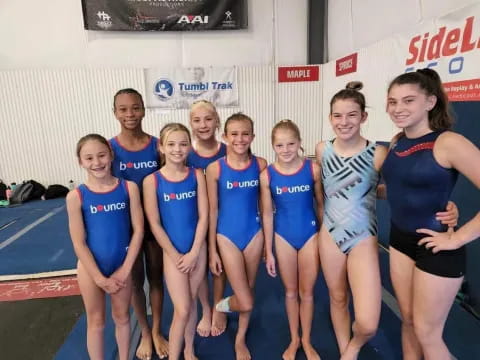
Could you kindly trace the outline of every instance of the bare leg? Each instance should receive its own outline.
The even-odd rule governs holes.
[[[130,318],[129,309],[132,292],[132,280],[129,276],[126,286],[115,294],[111,295],[112,313],[112,317],[115,324],[115,332],[118,348],[119,360],[127,360],[128,358],[130,343]]]
[[[415,268],[414,273],[413,312],[414,325],[415,333],[424,353],[425,360],[452,360],[451,355],[443,339],[443,332],[446,320],[449,312],[464,277],[456,278],[448,278],[430,274]]]
[[[343,354],[340,360],[356,360],[361,348],[370,338],[374,336],[377,330],[380,316],[381,306],[381,284],[379,267],[377,237],[371,237],[362,240],[351,250],[347,258],[347,265],[348,277],[352,293],[355,315],[355,320],[353,324],[353,337],[348,344],[347,348]]]
[[[200,287],[198,293],[198,297],[201,304],[202,310],[202,317],[196,329],[198,334],[203,337],[207,337],[210,335],[212,322],[212,309],[209,302],[208,290],[208,286],[207,271],[205,274],[201,282]]]
[[[152,337],[155,350],[160,359],[168,357],[168,343],[161,332],[161,318],[163,307],[163,261],[162,250],[156,241],[153,238],[152,241],[145,241],[145,249],[146,269],[150,287],[150,300],[152,312]]]
[[[152,355],[152,338],[150,328],[147,320],[146,299],[143,286],[145,278],[143,255],[143,248],[142,248],[136,260],[132,269],[132,305],[141,330],[141,340],[136,352],[137,358],[144,360],[151,359]]]
[[[300,345],[299,326],[299,312],[298,289],[298,253],[287,241],[277,234],[275,234],[275,247],[279,271],[285,290],[285,303],[291,339],[291,342],[285,351],[282,356],[282,360],[295,360],[296,354]]]
[[[422,359],[422,350],[415,334],[413,323],[413,275],[415,267],[414,261],[406,255],[390,246],[390,274],[392,283],[399,306],[402,317],[402,342],[403,360],[418,360]]]
[[[203,243],[196,266],[193,272],[189,274],[190,291],[192,298],[192,303],[189,316],[184,335],[185,339],[184,360],[197,360],[194,350],[194,345],[195,327],[197,320],[197,297],[200,286],[206,272],[206,265],[207,261],[206,250],[207,246]]]
[[[317,234],[314,234],[298,252],[298,267],[300,295],[300,318],[302,330],[302,346],[308,360],[320,360],[320,356],[312,345],[311,342],[311,328],[314,311],[314,288],[318,275],[320,263],[319,262],[318,249]]]
[[[222,313],[215,310],[215,307],[213,307],[212,318],[212,325],[211,332],[212,336],[219,336],[225,331],[227,323],[227,318],[225,313]],[[218,276],[213,275],[213,290],[214,304],[218,303],[223,297],[226,284],[226,275],[224,271]]]
[[[338,247],[324,226],[322,226],[319,236],[319,249],[321,264],[322,268],[329,292],[330,302],[330,313],[340,353],[344,353],[350,340],[351,335],[350,330],[350,315],[348,307],[349,302],[347,272],[347,257]]]
[[[105,320],[105,294],[103,290],[97,286],[80,262],[77,262],[77,279],[82,297],[85,306],[87,321],[87,348],[89,356],[91,360],[104,360],[104,333],[103,335]]]
[[[230,308],[234,311],[239,311],[239,325],[235,342],[236,360],[250,360],[251,356],[245,341],[247,329],[254,300],[253,297],[253,289],[260,260],[263,248],[263,235],[260,230],[254,237],[246,248],[243,253],[228,239],[220,235],[217,236],[218,244],[224,267],[233,290],[234,294],[230,299]]]

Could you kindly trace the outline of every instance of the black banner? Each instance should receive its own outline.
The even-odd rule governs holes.
[[[190,31],[213,30],[234,30],[247,28],[247,0],[82,0],[82,4],[85,30],[131,31]]]

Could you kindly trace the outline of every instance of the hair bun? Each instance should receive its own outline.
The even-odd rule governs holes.
[[[352,81],[347,83],[345,88],[349,90],[351,90],[360,91],[363,87],[363,83],[359,81]]]

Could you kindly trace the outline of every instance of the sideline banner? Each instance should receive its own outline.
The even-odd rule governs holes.
[[[247,28],[247,0],[82,0],[82,6],[84,21],[84,28],[88,30],[131,31],[190,31],[213,30],[234,30]]]
[[[239,105],[238,96],[238,92],[237,71],[236,67],[215,68],[194,67],[182,69],[175,69],[171,71],[166,71],[162,69],[145,69],[146,99],[146,106],[169,109],[189,108],[193,102],[200,100],[206,100],[211,102],[218,107],[231,107]]]
[[[478,101],[480,97],[479,65],[480,61],[480,5],[476,4],[461,9],[440,18],[435,19],[424,26],[416,33],[409,36],[400,35],[397,39],[397,55],[403,62],[405,72],[427,67],[436,70],[444,81],[445,89],[451,101]]]

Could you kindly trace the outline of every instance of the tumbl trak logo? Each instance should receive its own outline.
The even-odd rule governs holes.
[[[118,203],[104,204],[94,205],[90,205],[90,210],[91,214],[93,214],[105,212],[109,212],[123,210],[127,207],[125,202],[116,202]]]
[[[275,186],[276,194],[279,195],[286,193],[298,193],[310,191],[311,188],[310,185],[306,184],[305,185],[285,186],[281,187]]]
[[[128,169],[135,169],[135,170],[147,168],[155,168],[159,165],[157,165],[157,161],[147,161],[131,162],[125,163],[121,161],[120,162],[119,166],[120,170],[120,171],[124,171]]]
[[[183,200],[192,198],[196,196],[196,191],[195,190],[191,191],[178,193],[174,193],[166,194],[168,193],[163,193],[163,197],[165,202],[168,202],[172,200]]]

